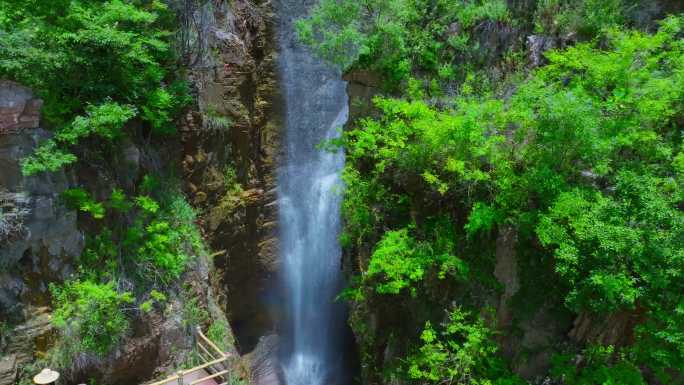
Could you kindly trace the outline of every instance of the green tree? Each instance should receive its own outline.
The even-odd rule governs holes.
[[[31,174],[44,171],[53,171],[76,161],[73,150],[78,142],[92,135],[109,140],[120,137],[124,123],[134,118],[141,120],[156,133],[174,132],[172,120],[181,107],[187,102],[185,87],[176,79],[174,54],[170,47],[171,30],[173,18],[162,1],[115,0],[101,1],[82,0],[66,1],[2,0],[0,4],[0,77],[15,80],[34,89],[45,102],[43,113],[45,123],[56,130],[55,138],[42,144],[35,155],[24,161],[24,173]]]

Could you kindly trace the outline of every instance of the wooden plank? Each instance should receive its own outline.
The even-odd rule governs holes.
[[[197,331],[200,338],[204,341],[211,347],[221,356],[225,357],[227,354],[221,350],[218,346],[204,335],[200,327],[197,327]]]
[[[179,375],[173,375],[163,380],[149,384],[146,385],[162,385],[167,383],[171,381],[177,380],[180,378]]]
[[[225,362],[227,360],[227,356],[223,358],[217,359],[206,363],[204,364],[181,372],[183,375],[195,372],[199,370],[202,370],[210,366],[212,366],[222,362]]]
[[[229,371],[228,370],[224,370],[220,372],[218,372],[216,373],[194,381],[189,384],[191,385],[196,385],[208,380],[228,374]]]
[[[208,349],[204,347],[201,343],[199,343],[198,341],[197,346],[200,347],[203,352],[207,354],[210,358],[211,359],[216,359],[216,358],[212,353],[208,351]],[[219,355],[219,357],[222,357],[222,355]]]

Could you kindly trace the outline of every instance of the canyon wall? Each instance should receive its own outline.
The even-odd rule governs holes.
[[[216,250],[213,262],[217,270],[213,284],[221,294],[220,301],[235,331],[240,351],[251,351],[260,337],[273,327],[268,306],[269,288],[273,287],[278,266],[276,233],[277,219],[275,184],[275,169],[279,148],[280,126],[276,120],[273,106],[277,96],[275,73],[275,45],[272,28],[273,17],[270,2],[236,1],[211,1],[193,10],[188,31],[194,44],[187,51],[189,76],[197,104],[186,116],[181,126],[183,179],[193,204],[201,210],[201,225],[212,248]]]

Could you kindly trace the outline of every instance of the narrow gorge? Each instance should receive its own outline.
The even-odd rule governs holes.
[[[671,0],[0,0],[0,385],[517,385],[684,385],[684,35],[684,2]]]

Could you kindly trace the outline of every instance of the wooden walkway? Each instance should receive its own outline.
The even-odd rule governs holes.
[[[230,377],[228,361],[232,354],[224,352],[213,342],[206,337],[198,326],[196,342],[198,348],[197,352],[204,362],[204,363],[193,368],[179,371],[174,375],[160,381],[155,382],[147,385],[228,385],[230,382]]]
[[[204,370],[201,370],[186,374],[183,377],[183,383],[186,384],[209,385],[220,385],[213,379],[203,379],[209,376],[208,372]],[[163,382],[163,385],[177,385],[179,382],[177,377],[173,379],[169,379],[167,382]],[[202,382],[195,382],[199,380]]]

